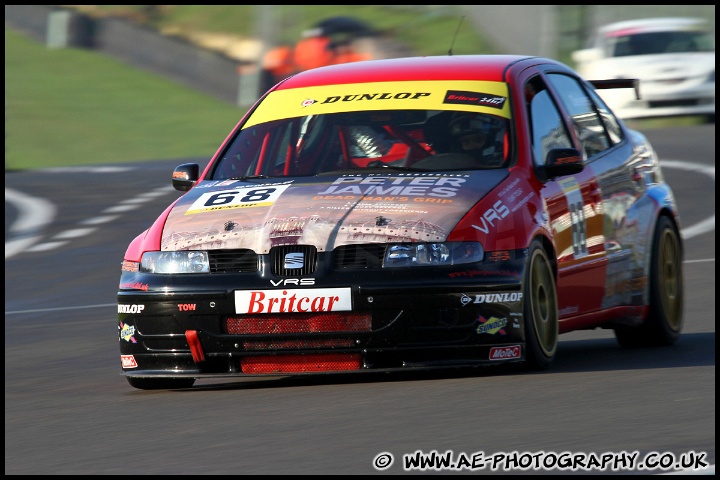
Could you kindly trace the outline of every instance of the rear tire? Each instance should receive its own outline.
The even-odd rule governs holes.
[[[132,387],[143,390],[175,389],[191,388],[196,380],[193,378],[159,378],[137,377],[126,377],[128,382]]]
[[[682,251],[680,237],[672,221],[667,216],[663,216],[658,219],[653,238],[650,272],[649,311],[644,321],[640,326],[630,327],[619,327],[615,329],[616,339],[622,347],[643,347],[668,346],[675,343],[681,332],[683,321],[683,308],[684,292],[682,262]]]
[[[528,254],[524,283],[524,320],[526,343],[526,367],[531,370],[546,370],[554,363],[558,344],[558,313],[556,284],[552,266],[540,241],[536,239],[531,245]]]

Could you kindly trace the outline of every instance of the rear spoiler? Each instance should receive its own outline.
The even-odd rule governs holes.
[[[630,88],[634,88],[637,100],[640,100],[639,83],[639,79],[627,79],[623,78],[621,79],[595,80],[588,80],[596,89]]]

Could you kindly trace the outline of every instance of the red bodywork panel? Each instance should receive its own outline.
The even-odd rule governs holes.
[[[516,59],[525,58],[503,55],[484,57],[485,61],[481,65],[474,61],[472,56],[444,56],[422,57],[350,63],[334,66],[330,69],[320,68],[298,74],[281,83],[277,88],[278,90],[323,85],[393,81],[456,80],[472,80],[503,81],[503,77],[509,63]],[[488,62],[488,58],[495,59]]]

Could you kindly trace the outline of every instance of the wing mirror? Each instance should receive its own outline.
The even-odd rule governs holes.
[[[199,176],[199,164],[189,163],[180,165],[174,169],[172,176],[172,186],[179,191],[188,191],[196,184]]]
[[[571,148],[556,148],[550,150],[547,155],[544,170],[548,179],[575,174],[582,172],[584,168],[583,158],[581,153],[577,149]]]

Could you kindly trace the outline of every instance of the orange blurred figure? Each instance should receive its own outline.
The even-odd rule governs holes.
[[[330,38],[322,34],[322,29],[311,29],[303,32],[303,38],[296,44],[294,54],[294,61],[295,67],[299,70],[306,70],[323,66],[329,65],[333,63],[333,53],[330,47]]]
[[[365,53],[361,53],[355,50],[355,49],[350,41],[345,41],[334,44],[334,56],[332,62],[334,64],[338,64],[369,60],[371,59],[371,55]]]
[[[271,73],[275,78],[282,79],[295,73],[295,69],[293,61],[293,48],[288,45],[280,45],[268,51],[263,58],[263,68]]]

